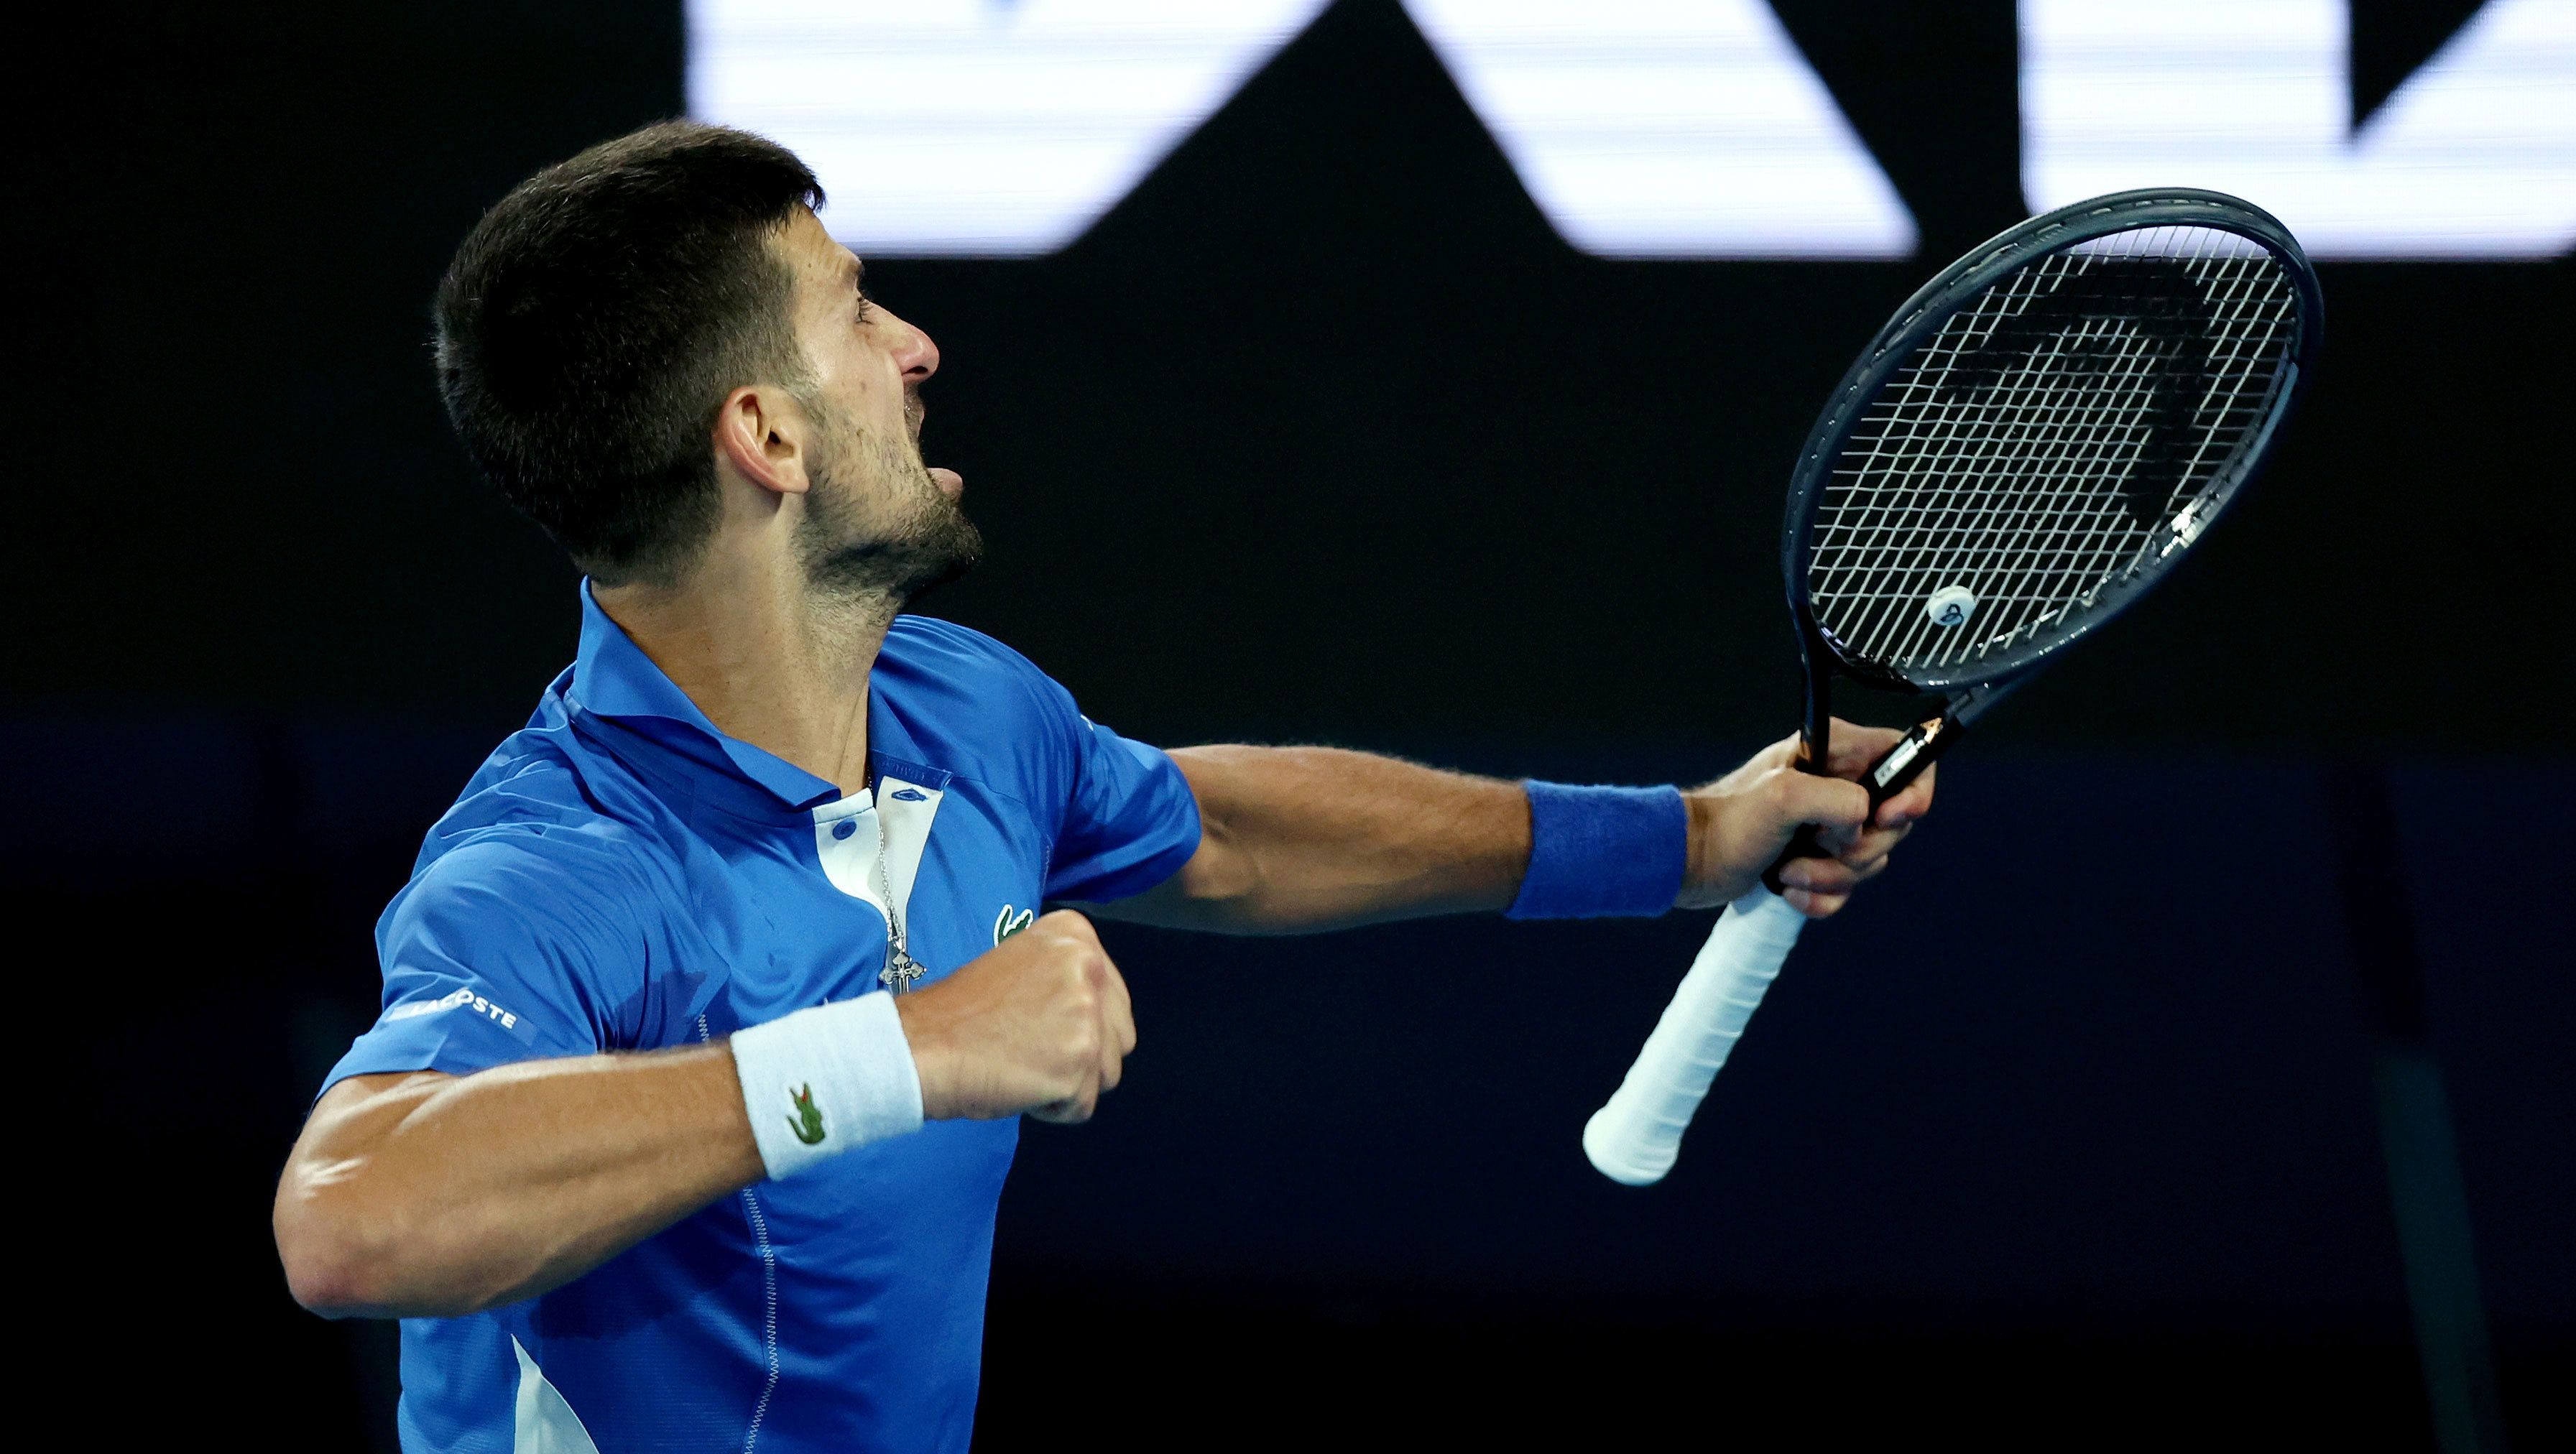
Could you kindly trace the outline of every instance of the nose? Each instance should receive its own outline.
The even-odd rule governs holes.
[[[898,317],[894,321],[898,323],[903,333],[903,342],[898,345],[894,355],[907,387],[916,387],[938,371],[941,360],[940,350],[926,331]]]

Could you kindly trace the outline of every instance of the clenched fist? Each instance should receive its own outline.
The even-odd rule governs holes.
[[[1000,1119],[1025,1112],[1048,1121],[1079,1122],[1090,1118],[1101,1093],[1118,1085],[1124,1056],[1134,1049],[1136,1035],[1128,990],[1085,916],[1070,910],[1047,914],[942,981],[895,1000],[921,1083],[924,1118]]]

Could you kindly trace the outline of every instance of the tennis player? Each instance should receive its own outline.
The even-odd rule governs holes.
[[[1220,746],[1158,752],[1087,720],[1062,686],[994,639],[904,609],[980,554],[956,473],[923,465],[921,390],[941,361],[931,338],[866,295],[859,262],[816,221],[817,180],[790,152],[742,132],[673,122],[596,147],[518,186],[467,237],[437,296],[437,373],[450,416],[477,464],[584,569],[578,655],[437,824],[378,927],[383,1011],[332,1070],[279,1185],[273,1228],[293,1295],[320,1314],[402,1318],[401,1441],[411,1451],[965,1450],[971,1434],[995,1209],[1022,1116],[1085,1120],[1137,1042],[1128,990],[1083,913],[1227,933],[1293,933],[1435,914],[1638,915],[1723,904],[1752,886],[1801,824],[1823,824],[1830,856],[1790,864],[1788,898],[1814,917],[1834,912],[1929,805],[1929,777],[1870,821],[1856,772],[1893,734],[1838,727],[1835,778],[1794,771],[1790,742],[1691,792],[1490,781],[1343,750]]]

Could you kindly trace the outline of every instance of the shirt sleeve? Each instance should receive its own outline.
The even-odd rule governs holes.
[[[379,923],[377,936],[383,979],[379,1017],[329,1072],[322,1089],[356,1075],[429,1069],[459,1075],[523,1060],[586,1054],[612,1048],[614,1009],[642,979],[634,928],[621,923],[614,887],[588,882],[580,867],[546,854],[544,838],[530,834],[466,844],[432,862],[397,896]]]
[[[1102,902],[1138,895],[1166,880],[1192,858],[1200,842],[1201,824],[1196,800],[1178,767],[1159,749],[1127,739],[1081,715],[1065,696],[1066,735],[1072,756],[1071,787],[1051,856],[1045,890],[1047,899]]]

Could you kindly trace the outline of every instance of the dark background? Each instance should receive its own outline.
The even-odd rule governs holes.
[[[1803,947],[1663,1187],[1614,1189],[1583,1165],[1575,1133],[1632,1054],[1705,925],[1437,923],[1256,944],[1114,930],[1148,1043],[1098,1123],[1030,1129],[1001,1217],[982,1427],[997,1448],[1107,1414],[1140,1442],[1615,1441],[1723,1417],[1800,1444],[1940,1436],[2036,1447],[2142,1440],[2415,1448],[2428,1440],[2371,1097],[2372,1030],[2339,873],[2379,852],[2424,928],[2425,1026],[2448,1077],[2510,1422],[2525,1448],[2567,1437],[2576,1351],[2576,997],[2567,980],[2576,788],[2565,640],[2569,265],[2328,264],[2325,367],[2276,467],[2168,590],[2022,699],[1945,776],[1942,809],[1886,881]],[[391,1329],[311,1320],[286,1299],[264,1222],[272,1182],[319,1074],[373,1014],[371,923],[436,812],[573,650],[574,573],[470,476],[428,384],[425,300],[478,212],[533,168],[682,105],[679,15],[544,2],[109,8],[32,95],[15,351],[0,855],[38,1071],[28,1159],[53,1229],[31,1239],[67,1379],[151,1445],[233,1428],[281,1447],[390,1448]],[[1078,244],[1042,261],[872,260],[874,290],[941,342],[928,454],[963,471],[992,559],[928,608],[1002,636],[1074,688],[1092,715],[1148,740],[1335,741],[1504,773],[1638,781],[1712,775],[1793,723],[1797,680],[1773,563],[1786,465],[1850,353],[1925,274],[2021,214],[2009,4],[1777,6],[1920,222],[1919,257],[1885,264],[1604,263],[1559,242],[1392,0],[1342,0]],[[2355,105],[2373,106],[2473,5],[2359,8]],[[2340,840],[2328,798],[2356,772],[2391,785],[2399,833],[2376,848]]]

